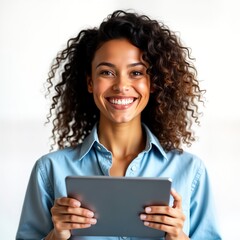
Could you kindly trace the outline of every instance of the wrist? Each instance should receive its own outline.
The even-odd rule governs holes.
[[[56,233],[55,229],[54,229],[42,240],[67,240],[71,237],[68,238],[64,237],[60,237],[59,234]]]
[[[180,239],[185,240],[190,240],[190,239],[183,231],[182,236],[182,238]]]

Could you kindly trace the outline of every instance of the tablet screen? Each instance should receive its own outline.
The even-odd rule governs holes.
[[[161,231],[147,227],[143,223],[140,219],[139,215],[144,212],[144,207],[152,205],[169,205],[171,182],[170,178],[123,177],[93,176],[70,176],[66,178],[66,185],[68,197],[74,198],[80,201],[83,207],[87,208],[94,212],[97,219],[97,224],[92,226],[89,228],[72,230],[72,236],[113,236],[158,237],[162,237],[166,234]]]

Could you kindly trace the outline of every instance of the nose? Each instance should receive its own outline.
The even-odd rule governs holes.
[[[117,77],[115,82],[112,88],[114,90],[112,91],[121,92],[125,92],[129,91],[130,86],[129,85],[128,81],[126,77],[120,75],[120,76]]]

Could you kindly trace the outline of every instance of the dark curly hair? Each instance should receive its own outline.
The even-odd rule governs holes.
[[[47,81],[47,94],[52,100],[49,114],[47,117],[49,123],[52,119],[53,125],[52,134],[53,142],[52,147],[57,144],[60,149],[69,146],[75,146],[83,141],[86,136],[91,132],[93,126],[99,119],[100,113],[94,102],[93,97],[87,90],[87,77],[91,75],[91,65],[95,52],[106,42],[113,39],[118,39],[122,38],[126,39],[143,52],[143,60],[149,63],[148,75],[150,75],[152,92],[149,101],[142,113],[142,122],[146,124],[159,140],[164,149],[167,151],[175,149],[182,152],[182,143],[189,145],[195,140],[194,133],[191,128],[193,122],[199,123],[199,116],[198,103],[203,101],[204,90],[201,90],[197,78],[197,72],[191,60],[189,48],[183,46],[176,34],[169,30],[169,28],[162,23],[155,20],[151,20],[148,16],[119,10],[114,12],[105,19],[98,28],[82,30],[76,37],[69,40],[65,49],[58,54],[50,70]]]

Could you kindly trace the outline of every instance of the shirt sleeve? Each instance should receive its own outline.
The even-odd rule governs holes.
[[[16,237],[16,240],[38,240],[42,239],[52,230],[53,226],[51,219],[51,214],[50,210],[53,205],[53,189],[49,180],[49,176],[46,173],[40,158],[36,163],[33,168],[28,185],[25,197],[23,206],[19,225]]]
[[[192,184],[192,191],[190,211],[190,238],[193,240],[207,239],[212,240],[217,240],[222,239],[219,232],[215,209],[215,206],[212,193],[210,184],[208,174],[205,167],[202,162],[201,163],[195,178]]]

